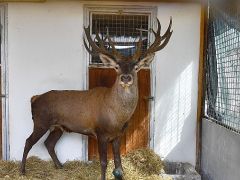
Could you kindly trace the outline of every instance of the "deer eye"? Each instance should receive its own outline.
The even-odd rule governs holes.
[[[116,65],[115,68],[117,70],[119,70],[119,65]]]
[[[135,71],[136,71],[140,68],[137,66],[138,65],[134,66]]]

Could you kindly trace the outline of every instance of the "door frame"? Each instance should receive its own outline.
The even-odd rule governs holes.
[[[9,160],[10,156],[10,152],[9,135],[9,113],[8,90],[8,42],[8,33],[7,28],[8,30],[7,24],[8,26],[7,15],[7,4],[0,4],[0,13],[1,33],[2,37],[1,38],[2,41],[1,46],[1,67],[2,65],[1,78],[2,85],[1,89],[2,95],[5,97],[1,97],[2,99],[2,159],[5,160]]]
[[[157,15],[157,10],[159,9],[155,6],[137,5],[111,5],[91,4],[85,4],[84,7],[83,27],[87,27],[91,21],[91,13],[97,12],[98,13],[118,13],[121,11],[134,14],[149,14],[149,22],[150,26],[154,29],[156,29],[157,25],[156,19]],[[150,87],[151,89],[150,96],[154,98],[153,99],[149,104],[149,111],[150,121],[149,128],[150,126],[149,133],[149,148],[154,149],[154,133],[155,115],[155,111],[156,83],[156,62],[155,60],[151,63],[150,70],[150,75],[151,83]],[[89,76],[88,71],[90,59],[90,55],[87,51],[83,45],[84,53],[84,69],[86,75],[85,79],[83,83],[83,87],[86,91],[89,87],[88,82]],[[88,138],[87,136],[83,136],[82,141],[83,139],[83,151],[82,158],[83,156],[86,162],[88,159]],[[154,38],[153,33],[150,33],[149,36],[150,42],[153,42]]]

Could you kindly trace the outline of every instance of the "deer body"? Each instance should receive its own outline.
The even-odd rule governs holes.
[[[50,129],[50,133],[45,142],[46,147],[56,167],[63,167],[57,157],[54,149],[57,142],[65,131],[79,133],[96,137],[98,142],[98,148],[101,166],[101,179],[105,180],[107,164],[107,144],[111,141],[113,149],[115,168],[113,172],[115,178],[121,180],[123,175],[123,171],[121,163],[120,150],[120,139],[127,125],[129,120],[134,112],[138,101],[138,84],[137,73],[141,68],[150,64],[153,59],[155,52],[164,48],[168,42],[171,36],[171,20],[167,31],[162,37],[160,34],[160,23],[158,20],[158,28],[157,32],[153,31],[155,38],[154,43],[144,52],[142,52],[142,39],[141,34],[136,47],[136,52],[131,56],[126,57],[120,54],[115,48],[115,46],[108,34],[104,39],[100,37],[98,32],[96,35],[96,40],[93,40],[90,34],[90,28],[85,28],[85,34],[92,49],[89,49],[84,39],[84,44],[88,52],[94,55],[98,55],[105,66],[109,66],[115,69],[117,74],[117,78],[112,88],[99,87],[85,91],[50,91],[43,94],[32,97],[31,101],[32,115],[34,126],[32,134],[27,139],[25,145],[21,166],[21,173],[25,174],[25,167],[27,155],[34,144]]]
[[[126,88],[121,87],[117,79],[112,88],[99,87],[86,91],[50,91],[41,95],[36,96],[32,102],[32,109],[33,121],[36,126],[45,125],[42,119],[48,122],[45,126],[50,126],[50,129],[60,128],[68,132],[74,132],[97,137],[97,132],[100,131],[105,134],[106,138],[110,141],[122,134],[123,127],[131,117],[137,105],[138,97],[137,78],[135,84],[135,85],[125,89]]]

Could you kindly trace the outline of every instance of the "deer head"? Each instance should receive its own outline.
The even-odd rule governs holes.
[[[155,54],[155,52],[159,51],[165,47],[169,41],[172,34],[171,28],[172,24],[172,17],[167,30],[161,37],[161,25],[159,20],[157,20],[158,27],[156,33],[153,29],[149,29],[154,33],[155,40],[145,52],[142,51],[142,43],[143,45],[141,33],[140,32],[140,37],[137,43],[136,50],[134,54],[126,57],[118,52],[115,47],[115,43],[111,39],[108,32],[105,38],[101,38],[98,31],[96,29],[96,36],[95,40],[92,39],[90,33],[90,27],[84,28],[87,39],[91,48],[89,48],[84,38],[84,44],[87,50],[91,55],[95,56],[99,56],[103,64],[106,66],[114,68],[117,72],[119,84],[123,87],[128,87],[132,85],[136,79],[137,73],[142,67],[149,66],[153,59]],[[106,47],[106,44],[109,44],[109,47]]]

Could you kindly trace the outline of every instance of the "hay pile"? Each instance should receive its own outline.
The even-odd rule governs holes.
[[[68,180],[72,179],[85,180],[95,180],[100,178],[100,166],[99,161],[85,162],[78,161],[74,161],[66,162],[63,169],[55,169],[54,165],[52,161],[44,161],[36,157],[29,157],[26,166],[26,176],[21,176],[19,173],[19,169],[20,163],[11,161],[10,162],[0,161],[0,179],[4,179],[8,180],[12,179],[31,180],[35,179],[58,180]],[[141,149],[128,153],[127,155],[122,157],[122,163],[124,171],[124,179],[127,180],[171,180],[171,177],[161,177],[160,172],[162,172],[163,166],[162,162],[159,157],[152,151],[148,149]],[[107,179],[114,179],[112,173],[114,166],[112,159],[108,164],[107,175]]]

